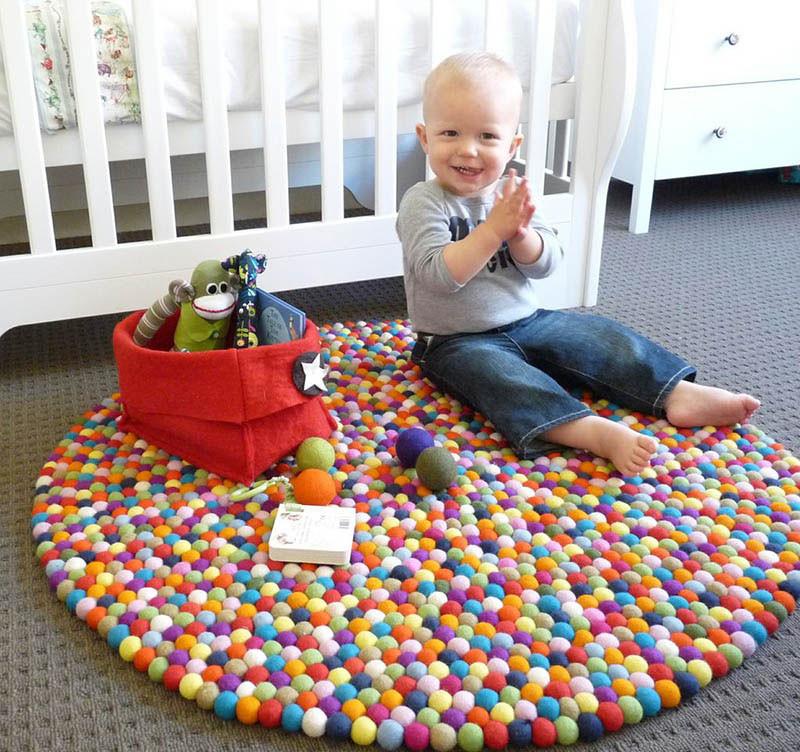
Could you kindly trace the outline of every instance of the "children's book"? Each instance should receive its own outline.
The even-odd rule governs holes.
[[[256,326],[259,344],[275,344],[301,338],[305,335],[306,316],[304,312],[276,296],[261,289],[257,289],[257,322]]]
[[[334,505],[314,506],[286,502],[279,506],[269,538],[269,558],[275,561],[340,565],[349,563],[355,528],[355,510]]]

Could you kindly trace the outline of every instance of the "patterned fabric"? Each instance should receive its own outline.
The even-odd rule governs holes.
[[[800,166],[787,166],[780,169],[779,176],[780,182],[789,183],[800,184]]]
[[[231,256],[220,264],[224,269],[232,271],[238,275],[237,321],[234,339],[234,348],[241,348],[256,347],[259,343],[256,324],[258,314],[257,305],[257,276],[264,271],[267,261],[263,254],[253,255],[248,249],[240,254]]]
[[[27,8],[27,22],[34,72],[34,79],[41,124],[50,133],[76,126],[77,122],[68,37],[63,0],[46,0]],[[105,123],[127,123],[140,121],[140,107],[132,43],[127,19],[123,9],[114,3],[101,1],[92,3],[92,18],[97,59],[97,67]]]

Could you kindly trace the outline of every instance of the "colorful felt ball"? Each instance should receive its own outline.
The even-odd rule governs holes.
[[[302,442],[298,448],[295,456],[297,467],[301,471],[311,468],[319,469],[327,473],[333,465],[335,460],[335,452],[333,446],[327,441],[319,437],[309,437]]]
[[[452,485],[458,476],[457,466],[451,454],[446,448],[433,446],[423,450],[419,455],[416,462],[416,472],[421,482],[433,491],[440,491]]]
[[[399,461],[403,467],[414,467],[420,454],[426,449],[434,446],[434,438],[427,430],[417,427],[413,427],[400,432],[395,445],[396,455]]]
[[[295,498],[298,503],[321,506],[329,504],[336,494],[336,485],[334,480],[328,472],[315,468],[309,468],[296,476],[292,482],[292,486]]]

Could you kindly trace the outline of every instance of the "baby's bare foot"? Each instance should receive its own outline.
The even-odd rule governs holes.
[[[620,472],[627,476],[637,475],[647,466],[650,459],[657,448],[657,443],[654,438],[640,434],[620,422],[616,422],[594,415],[578,419],[549,430],[543,436],[546,440],[569,446],[586,449],[598,456],[609,459]]]
[[[634,476],[639,474],[648,464],[657,447],[657,443],[654,438],[640,434],[624,424],[604,419],[605,425],[597,425],[594,429],[596,437],[589,449],[598,455],[610,459],[618,470],[626,476]]]
[[[681,380],[668,397],[665,406],[667,420],[673,425],[679,427],[686,427],[712,425],[717,426],[730,426],[747,422],[760,405],[760,401],[745,392],[736,394],[719,388]]]

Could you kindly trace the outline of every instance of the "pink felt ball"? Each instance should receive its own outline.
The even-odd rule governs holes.
[[[426,749],[428,745],[430,733],[428,727],[421,723],[415,721],[406,726],[404,736],[405,745],[411,750],[420,751]]]

